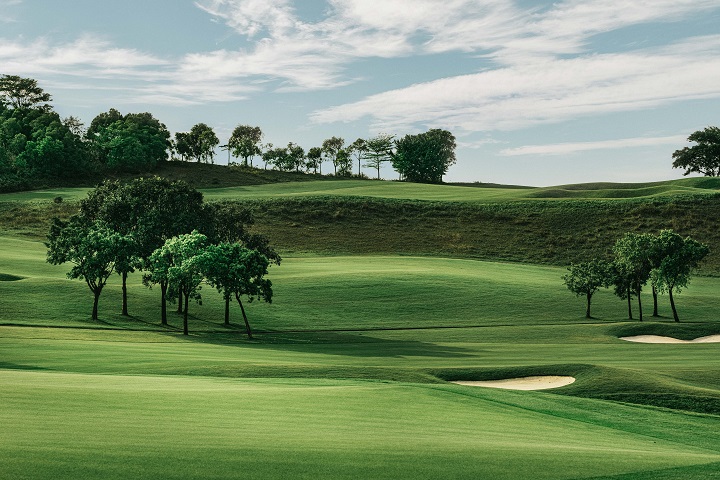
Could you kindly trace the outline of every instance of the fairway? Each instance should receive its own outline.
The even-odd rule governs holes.
[[[0,478],[25,479],[128,478],[314,478],[681,479],[720,479],[720,344],[689,341],[720,334],[717,300],[720,278],[702,275],[674,299],[683,322],[673,323],[668,298],[659,296],[659,317],[651,317],[652,295],[643,292],[646,322],[627,321],[627,304],[604,288],[593,296],[591,319],[584,318],[585,300],[570,293],[561,281],[567,270],[548,261],[550,251],[565,259],[564,243],[547,244],[552,222],[581,242],[601,235],[573,219],[642,210],[648,202],[662,207],[655,220],[683,217],[682,194],[711,199],[718,185],[697,178],[651,184],[598,184],[544,189],[421,185],[351,180],[293,183],[204,190],[208,199],[250,201],[261,212],[259,224],[286,246],[281,265],[270,266],[274,302],[245,304],[255,338],[247,339],[238,305],[231,305],[229,326],[224,324],[223,298],[209,285],[202,286],[202,303],[189,303],[189,336],[182,335],[182,317],[171,302],[168,325],[160,325],[159,289],[142,286],[140,271],[128,276],[129,317],[121,315],[121,278],[114,274],[101,294],[99,321],[90,320],[92,294],[84,282],[65,278],[70,265],[50,266],[41,238],[49,215],[69,215],[86,192],[83,188],[0,195],[9,218],[0,238],[0,399]],[[546,264],[504,262],[475,259],[473,249],[488,248],[487,259],[512,257],[515,239],[529,239],[526,257]],[[518,391],[472,385],[505,386],[515,378],[548,383],[545,391]],[[678,339],[671,343],[630,343],[625,337]],[[437,230],[467,223],[465,229],[438,235]],[[297,209],[306,225],[287,223]],[[289,197],[309,197],[308,203],[281,203]],[[399,232],[425,240],[413,247]],[[447,240],[453,249],[432,253]],[[364,213],[356,218],[350,212],[357,207]],[[378,198],[376,203],[348,198]],[[452,217],[461,206],[465,216]]]

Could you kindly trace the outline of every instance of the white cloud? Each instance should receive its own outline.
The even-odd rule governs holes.
[[[687,136],[681,135],[658,137],[641,137],[609,140],[592,142],[582,142],[564,143],[540,145],[530,145],[506,149],[499,151],[500,155],[507,156],[517,156],[532,155],[539,156],[564,155],[588,151],[622,149],[663,145],[676,145],[681,146],[685,144]]]
[[[0,0],[0,23],[13,23],[17,21],[15,15],[11,12],[11,8],[22,3],[22,0]]]
[[[389,131],[403,130],[417,124],[468,131],[511,130],[535,124],[562,121],[584,115],[642,109],[683,100],[720,97],[720,35],[692,39],[663,48],[640,50],[627,53],[581,56],[569,59],[548,58],[532,63],[502,68],[474,74],[441,79],[371,96],[359,101],[314,112],[310,118],[316,123],[349,122],[369,116],[374,120],[374,128]]]

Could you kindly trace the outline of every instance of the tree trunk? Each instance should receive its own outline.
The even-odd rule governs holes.
[[[639,313],[639,321],[643,321],[642,303],[641,300],[641,293],[639,289],[637,292],[638,301]]]
[[[380,180],[380,166],[378,163],[377,172],[377,180]]]
[[[668,290],[671,307],[673,313],[674,321],[676,322],[680,322],[679,317],[676,309],[672,292],[673,288],[669,288]]]
[[[183,295],[182,291],[179,291],[178,296],[178,304],[177,313],[179,314],[183,313]]]
[[[249,322],[248,321],[240,296],[236,295],[236,298],[240,306],[246,328],[246,332],[249,338],[252,339],[252,334]]]
[[[123,272],[122,275],[122,315],[127,316],[129,316],[128,312],[127,299],[127,287],[126,283],[127,279],[127,272]]]
[[[225,326],[229,326],[230,324],[230,311],[229,309],[230,305],[230,301],[231,299],[229,295],[225,295]]]
[[[358,159],[358,177],[360,177],[361,173],[361,161],[359,157]]]
[[[658,296],[657,289],[655,285],[652,285],[653,303],[653,317],[658,317]]]
[[[188,297],[187,293],[184,297],[184,301],[185,303],[184,308],[183,327],[183,331],[184,335],[188,335],[189,334],[188,327]]]
[[[591,300],[592,294],[588,293],[589,294],[586,294],[587,299],[586,318],[588,319],[592,318],[590,312]]]
[[[168,284],[161,282],[161,325],[167,325],[167,301],[166,297]]]
[[[628,312],[629,320],[633,320],[633,317],[631,305],[631,292],[629,288],[628,289],[627,294]]]
[[[93,291],[94,295],[93,307],[92,312],[92,320],[98,321],[98,307],[99,299],[101,291],[100,289],[97,289]]]

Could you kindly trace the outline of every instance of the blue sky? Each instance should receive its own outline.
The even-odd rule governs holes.
[[[267,141],[280,146],[294,141],[307,149],[334,135],[344,137],[348,143],[384,132],[401,136],[434,128],[449,129],[458,138],[457,161],[444,180],[539,185],[600,181],[649,181],[679,178],[683,172],[671,169],[673,151],[686,145],[686,137],[695,130],[720,123],[720,2],[716,0],[566,0],[554,1],[500,0],[300,0],[126,0],[122,2],[93,0],[0,0],[0,73],[33,77],[53,96],[55,109],[63,116],[75,115],[87,124],[99,113],[115,107],[123,113],[150,111],[173,132],[186,131],[199,121],[211,125],[223,142],[237,124],[260,125]],[[389,167],[383,177],[396,177]]]

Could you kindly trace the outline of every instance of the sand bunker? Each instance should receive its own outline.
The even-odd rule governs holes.
[[[575,377],[565,376],[529,376],[531,377],[514,378],[498,380],[484,381],[459,381],[451,382],[462,385],[519,390],[540,390],[557,388],[571,384],[575,381]]]
[[[653,335],[637,335],[639,336],[620,337],[621,340],[633,342],[643,343],[666,344],[676,344],[699,343],[720,343],[720,335],[712,335],[698,338],[691,340],[683,340],[670,337]]]

